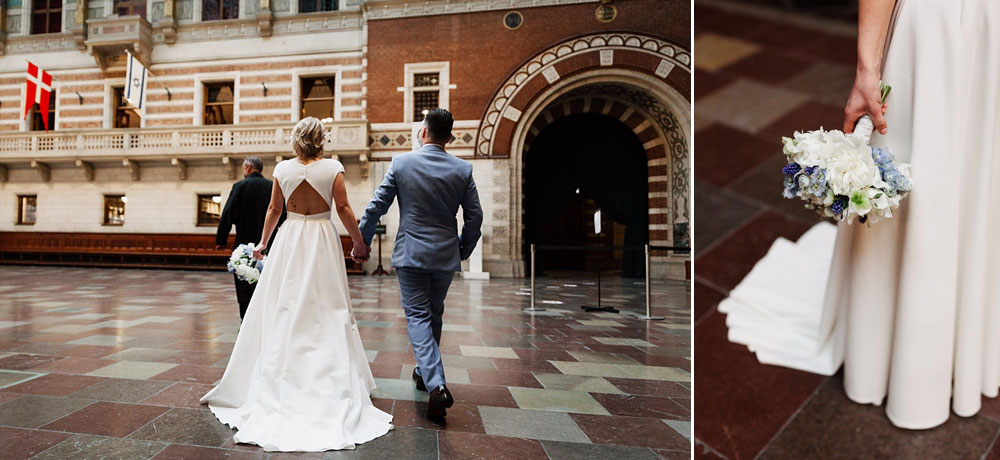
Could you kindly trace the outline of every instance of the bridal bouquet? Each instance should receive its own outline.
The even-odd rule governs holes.
[[[873,130],[873,121],[866,115],[860,118],[853,134],[848,135],[838,130],[826,131],[822,129],[803,133],[795,132],[793,138],[782,137],[783,147],[788,163],[782,170],[784,177],[784,187],[783,196],[790,199],[799,198],[806,201],[806,208],[815,210],[821,215],[852,223],[855,216],[860,223],[877,223],[880,219],[892,218],[892,212],[911,189],[909,164],[896,164],[893,156],[887,148],[868,146]],[[882,85],[881,92],[883,104],[892,87]]]
[[[251,284],[253,284],[257,282],[263,269],[266,258],[259,260],[255,260],[252,256],[255,244],[241,244],[233,252],[227,266],[229,272],[236,274],[239,279]]]

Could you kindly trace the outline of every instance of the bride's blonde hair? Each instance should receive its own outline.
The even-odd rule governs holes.
[[[292,133],[292,147],[298,157],[303,158],[315,158],[320,157],[323,153],[323,146],[325,135],[325,130],[323,124],[317,119],[313,117],[308,117],[299,121],[295,126]]]

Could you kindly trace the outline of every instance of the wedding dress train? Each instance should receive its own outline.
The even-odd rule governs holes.
[[[375,385],[352,311],[340,235],[330,220],[331,212],[306,216],[289,212],[275,238],[240,330],[228,365],[219,385],[202,398],[221,422],[239,429],[235,442],[256,444],[268,451],[318,451],[350,448],[385,434],[392,428],[390,415],[373,406],[369,396]],[[274,177],[287,199],[299,184],[309,184],[331,205],[333,180],[344,168],[335,160],[321,160],[306,165],[293,158],[275,167]]]
[[[795,256],[816,249],[824,251],[831,238],[803,239],[791,250],[780,240],[720,308],[732,315],[730,337],[757,349],[759,360],[826,374],[834,373],[843,354],[845,392],[856,403],[886,404],[887,417],[900,428],[927,429],[947,421],[950,407],[960,416],[971,416],[979,411],[982,396],[997,397],[1000,384],[1000,241],[1000,130],[1000,2],[993,0],[898,0],[882,79],[894,88],[888,100],[888,135],[873,137],[873,145],[888,146],[900,161],[912,164],[913,190],[893,218],[872,226],[839,224],[832,258]],[[814,265],[800,274],[805,263]],[[774,287],[769,293],[759,288]]]

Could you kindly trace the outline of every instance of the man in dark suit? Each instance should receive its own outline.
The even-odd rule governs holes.
[[[263,162],[259,157],[247,157],[242,166],[244,179],[234,184],[221,215],[216,238],[216,248],[221,249],[227,246],[228,235],[233,225],[237,228],[233,248],[241,244],[256,245],[261,237],[267,208],[270,201],[272,182],[262,176]],[[241,320],[244,318],[247,308],[254,291],[255,285],[242,281],[234,274],[234,278]],[[279,227],[286,217],[284,210],[278,222]]]

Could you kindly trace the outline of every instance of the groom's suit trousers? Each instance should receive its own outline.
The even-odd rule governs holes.
[[[400,287],[401,301],[408,324],[408,332],[417,362],[418,374],[422,377],[427,388],[432,389],[446,383],[439,347],[442,327],[442,319],[445,299],[454,275],[454,271],[442,271],[403,267],[397,267],[396,272]]]

